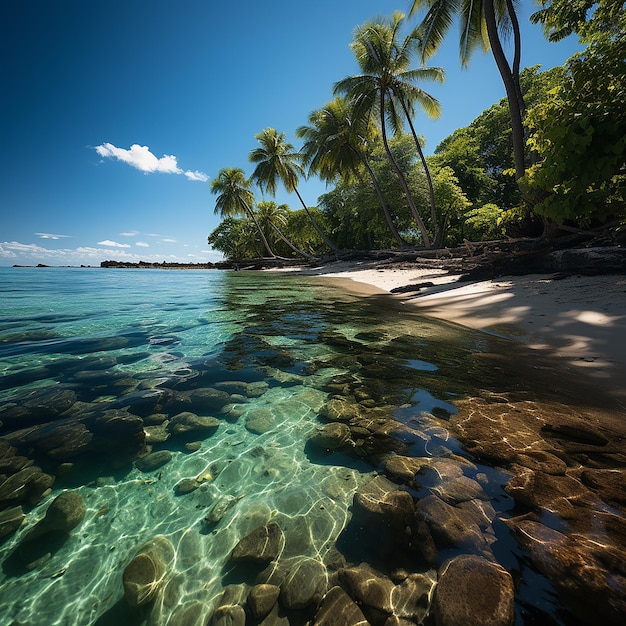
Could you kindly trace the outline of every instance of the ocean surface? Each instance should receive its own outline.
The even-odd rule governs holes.
[[[398,448],[404,455],[461,459],[465,475],[480,482],[497,517],[487,532],[497,559],[508,569],[518,569],[516,624],[566,624],[550,583],[525,562],[524,555],[498,517],[511,515],[513,501],[502,489],[509,475],[477,463],[446,430],[446,420],[457,412],[454,401],[476,391],[476,386],[499,375],[490,366],[467,373],[470,354],[508,354],[510,344],[499,338],[419,316],[383,297],[364,297],[322,280],[277,273],[56,268],[0,268],[0,408],[12,418],[0,428],[0,435],[45,424],[68,423],[69,433],[53,451],[45,449],[46,436],[31,445],[30,453],[38,467],[55,479],[50,492],[34,504],[24,503],[25,523],[0,544],[0,623],[17,626],[159,624],[206,624],[227,584],[254,583],[250,573],[234,567],[229,557],[237,541],[261,525],[276,521],[287,538],[281,558],[310,557],[324,563],[371,564],[388,573],[398,565],[359,540],[350,524],[355,493],[380,473],[383,461]],[[326,421],[321,416],[330,399],[344,395],[360,399],[362,406],[403,426],[378,437],[351,438],[353,450],[324,451],[309,441]],[[122,573],[139,548],[158,535],[166,538],[174,548],[166,592],[149,612],[129,612],[124,601]],[[21,561],[20,547],[55,497],[66,490],[80,494],[87,509],[81,522],[66,536]],[[133,424],[140,418],[149,435],[147,452],[166,452],[164,464],[140,470],[123,432],[92,434],[71,426],[119,412]],[[201,422],[186,422],[174,429],[181,413],[190,413]],[[215,395],[207,398],[200,393],[208,388]],[[440,554],[439,563],[454,551]]]

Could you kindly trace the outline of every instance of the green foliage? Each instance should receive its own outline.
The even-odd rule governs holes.
[[[495,204],[489,203],[480,207],[474,208],[466,212],[464,216],[464,227],[465,237],[471,241],[482,241],[496,238],[501,236],[503,232],[503,224],[504,212]]]
[[[467,197],[459,185],[459,181],[450,167],[445,166],[434,171],[433,178],[435,193],[437,200],[437,215],[438,223],[444,227],[444,236],[442,240],[443,244],[447,243],[445,236],[445,226],[448,224],[458,224],[460,218],[471,204]],[[452,230],[452,236],[449,243],[453,245],[457,242]]]
[[[253,223],[249,219],[243,218],[226,217],[209,235],[207,240],[209,245],[214,249],[222,252],[227,260],[231,260],[247,258],[251,258],[259,256],[259,247],[257,243],[258,235]]]
[[[495,203],[506,211],[520,205],[520,194],[512,173],[514,167],[509,112],[506,99],[502,99],[479,115],[469,126],[459,129],[442,141],[435,150],[435,156],[431,159],[434,165],[451,167],[459,181],[460,186],[474,206],[481,206],[488,203]],[[539,65],[523,69],[520,76],[520,85],[526,102],[529,108],[544,101],[551,90],[564,74],[564,69],[559,67],[543,72],[539,72]]]
[[[624,9],[624,0],[538,0],[543,8],[531,15],[531,22],[536,23],[541,23],[550,41],[558,41],[574,33],[578,34],[584,43],[591,43],[597,33],[608,33],[616,36],[621,28],[620,21],[623,17]]]
[[[333,236],[342,247],[352,249],[389,248],[397,244],[387,224],[379,198],[369,178],[341,180],[334,189],[322,196],[319,200],[333,232]],[[411,243],[418,245],[421,239],[405,196],[399,184],[396,173],[392,167],[381,141],[379,137],[371,142],[371,152],[369,158],[369,165],[377,180],[391,215],[393,222],[404,238]],[[417,163],[414,142],[411,135],[401,134],[390,139],[389,145],[394,157],[407,181],[410,192],[419,210],[428,210],[428,190],[423,168]]]
[[[214,213],[223,216],[249,215],[254,203],[254,195],[251,189],[251,185],[250,180],[245,177],[245,173],[239,168],[223,168],[218,173],[217,177],[212,180],[210,187],[212,193],[217,195]]]
[[[294,210],[289,212],[287,225],[285,229],[285,233],[294,244],[299,248],[313,255],[319,255],[327,251],[327,246],[317,230],[313,225],[309,213],[318,225],[326,230],[330,229],[322,211],[316,207],[308,207],[309,214],[303,209]]]
[[[613,28],[602,27],[594,33],[592,21],[577,26],[589,43],[587,49],[571,58],[566,65],[566,75],[550,92],[548,98],[529,112],[528,122],[531,132],[529,144],[539,155],[540,161],[531,167],[526,176],[527,185],[540,201],[536,208],[538,213],[559,223],[570,220],[584,225],[596,220],[623,219],[625,215],[626,164],[626,16],[622,13]]]

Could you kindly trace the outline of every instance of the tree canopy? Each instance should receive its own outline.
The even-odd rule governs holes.
[[[509,69],[514,78],[526,147],[521,165],[519,158],[519,131],[511,121],[512,94],[489,107],[467,126],[456,130],[436,147],[434,156],[426,157],[414,122],[419,111],[438,115],[440,104],[419,85],[422,80],[443,80],[443,71],[422,65],[440,44],[454,17],[460,17],[460,54],[463,62],[475,48],[494,47],[493,25],[520,36],[513,0],[493,0],[467,3],[460,0],[414,0],[410,12],[427,11],[420,24],[411,27],[401,13],[374,18],[356,28],[351,46],[361,71],[334,84],[335,98],[310,113],[307,123],[296,129],[296,137],[304,141],[299,150],[282,133],[270,127],[255,136],[258,144],[248,155],[255,168],[249,179],[241,168],[222,168],[210,187],[217,196],[215,211],[225,218],[208,241],[229,258],[262,254],[311,257],[344,250],[416,246],[421,247],[455,245],[466,239],[494,238],[503,234],[528,233],[527,207],[532,207],[535,225],[543,227],[544,234],[554,234],[560,226],[582,228],[600,223],[619,224],[626,220],[626,13],[618,0],[537,0],[540,7],[530,18],[541,25],[550,41],[575,33],[586,48],[561,66],[544,71],[538,66],[518,70],[520,41],[515,40],[515,55]],[[320,176],[330,187],[317,201],[318,206],[307,206],[298,189],[299,181],[306,176]],[[273,197],[280,185],[297,196],[302,208],[298,210],[254,197],[253,185]]]

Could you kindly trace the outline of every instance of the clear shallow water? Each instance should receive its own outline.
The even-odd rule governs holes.
[[[503,349],[499,340],[403,312],[386,302],[358,297],[338,288],[288,275],[193,271],[0,268],[2,303],[0,310],[0,403],[8,405],[33,390],[58,387],[75,393],[74,414],[131,404],[131,412],[158,426],[158,412],[136,402],[137,394],[156,389],[178,392],[215,386],[230,393],[230,402],[216,413],[219,423],[216,432],[173,437],[152,447],[171,451],[171,461],[151,472],[97,458],[97,463],[81,462],[69,474],[52,463],[43,469],[57,475],[51,495],[27,512],[27,523],[0,546],[0,613],[8,624],[170,624],[172,616],[195,603],[205,607],[204,620],[226,584],[246,582],[227,559],[238,540],[257,527],[276,520],[287,538],[282,558],[307,555],[325,562],[335,559],[336,545],[355,563],[369,559],[366,549],[346,533],[355,492],[381,470],[377,464],[393,440],[408,454],[419,457],[467,455],[446,431],[444,418],[455,412],[454,401],[465,394],[477,375],[468,365],[468,355]],[[321,426],[318,415],[330,396],[347,386],[366,395],[372,406],[380,406],[404,427],[374,448],[355,455],[314,453],[307,441]],[[123,609],[122,572],[140,545],[158,535],[167,537],[176,550],[164,603],[145,618],[132,617]],[[36,524],[55,495],[68,488],[81,494],[88,510],[83,521],[33,572],[14,571],[6,565],[24,535]],[[469,465],[465,475],[480,478],[497,513],[510,510],[513,501],[500,489],[507,476],[483,466]],[[542,615],[550,615],[550,585],[530,569],[521,583],[520,599]],[[509,568],[517,567],[519,553],[502,524],[495,528],[499,559]],[[202,484],[190,494],[177,495],[176,484],[187,478],[198,478]],[[191,441],[202,443],[196,452],[184,446]],[[170,419],[181,407],[161,417]]]

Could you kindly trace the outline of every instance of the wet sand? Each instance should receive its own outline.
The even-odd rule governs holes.
[[[475,282],[458,282],[458,276],[439,270],[387,266],[381,267],[374,262],[350,263],[339,262],[317,268],[295,271],[307,275],[321,276],[335,280],[350,279],[345,285],[362,293],[389,293],[398,288],[404,289],[414,285],[413,289],[394,294],[394,298],[407,305],[417,307],[425,314],[511,339],[573,366],[610,393],[626,409],[626,275],[597,276],[572,276],[558,280],[549,274],[535,274],[520,276],[504,276],[498,279]]]

